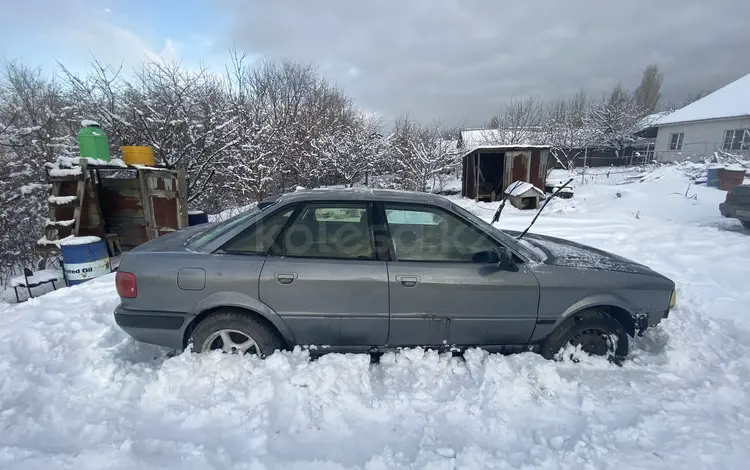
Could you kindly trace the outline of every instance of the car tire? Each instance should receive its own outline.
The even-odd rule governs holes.
[[[591,355],[606,356],[612,362],[619,363],[627,356],[629,349],[629,337],[623,325],[617,320],[606,312],[598,310],[587,310],[572,315],[562,322],[554,332],[545,340],[540,350],[541,355],[548,360],[561,358],[560,353],[563,348],[569,344],[580,344],[583,350]]]
[[[742,220],[740,221],[744,228],[749,229],[750,229],[750,221],[744,220]]]
[[[192,332],[190,338],[194,352],[201,353],[217,349],[221,349],[228,353],[247,354],[245,353],[256,354],[261,357],[267,357],[275,351],[284,348],[284,343],[279,334],[271,327],[261,320],[244,313],[232,311],[222,311],[211,314],[200,322]],[[242,346],[246,344],[247,339],[252,343],[244,351]]]

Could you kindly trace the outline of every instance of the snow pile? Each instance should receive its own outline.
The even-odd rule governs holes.
[[[581,364],[547,362],[532,352],[508,357],[472,350],[462,359],[416,349],[383,356],[379,364],[371,364],[365,355],[329,355],[312,362],[304,350],[277,354],[264,361],[220,354],[167,356],[166,350],[132,341],[116,326],[111,312],[118,303],[112,274],[17,305],[0,305],[0,468],[37,469],[282,469],[480,469],[484,468],[569,469],[630,468],[663,470],[681,468],[717,469],[744,468],[749,458],[750,398],[750,293],[747,288],[750,260],[748,237],[736,221],[721,219],[717,207],[725,193],[711,188],[695,187],[697,200],[681,196],[689,181],[677,167],[659,169],[659,180],[619,186],[626,173],[576,186],[576,199],[553,199],[532,230],[588,244],[640,261],[673,278],[678,284],[678,305],[663,325],[632,341],[632,358],[619,368],[601,360],[585,358]],[[506,206],[499,227],[523,230],[534,215]],[[491,218],[498,204],[453,198],[485,219]]]
[[[28,284],[34,284],[52,281],[64,280],[63,272],[51,269],[38,271],[32,273],[33,275],[27,278],[24,276],[18,276],[11,278],[9,283],[10,287],[26,286]]]

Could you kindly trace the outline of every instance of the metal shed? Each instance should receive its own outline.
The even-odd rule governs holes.
[[[484,145],[468,151],[462,158],[462,195],[480,201],[493,201],[502,199],[502,194],[514,180],[528,182],[537,187],[544,187],[548,165],[549,153],[549,146],[537,145]]]

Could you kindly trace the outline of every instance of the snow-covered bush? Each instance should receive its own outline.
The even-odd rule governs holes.
[[[44,263],[36,251],[36,240],[41,237],[44,222],[47,216],[47,205],[48,189],[43,176],[43,165],[58,155],[69,155],[78,148],[73,136],[77,126],[72,117],[75,110],[59,83],[46,77],[39,71],[14,63],[8,63],[0,76],[0,283],[4,284],[10,276],[19,273],[23,267],[33,268]]]

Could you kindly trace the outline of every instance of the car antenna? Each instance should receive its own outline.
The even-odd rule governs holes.
[[[546,199],[529,225],[517,238],[519,240],[523,238],[536,221],[540,214],[544,209],[549,201],[555,197],[558,193],[572,182],[574,178],[570,178],[567,182],[558,188],[550,197]]]
[[[493,216],[491,224],[496,223],[500,217],[507,200],[507,195],[506,191],[503,191],[503,197],[501,203]],[[512,188],[508,189],[511,193],[519,186],[524,183],[521,181],[516,181]]]

